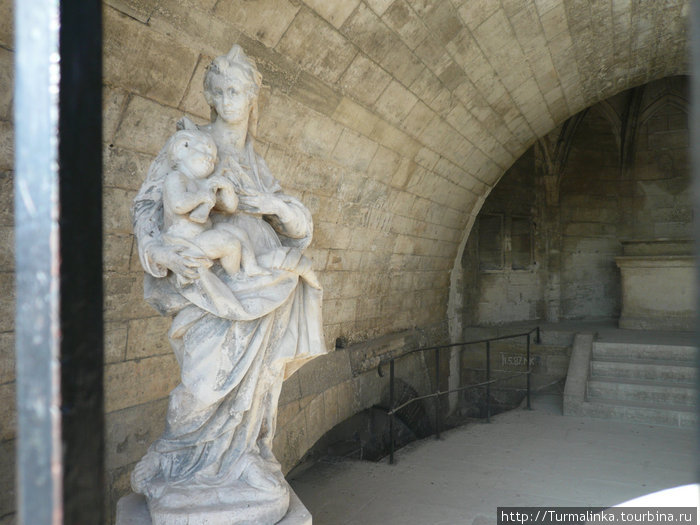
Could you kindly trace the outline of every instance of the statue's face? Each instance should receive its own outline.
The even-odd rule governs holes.
[[[250,112],[251,102],[246,89],[246,80],[244,76],[236,71],[223,75],[221,74],[213,76],[211,83],[209,92],[215,109],[221,119],[228,123],[232,124],[247,121]]]
[[[196,178],[204,178],[211,174],[216,164],[217,158],[216,151],[216,147],[212,141],[190,141],[187,145],[186,151],[184,151],[180,160],[180,165],[192,176]]]

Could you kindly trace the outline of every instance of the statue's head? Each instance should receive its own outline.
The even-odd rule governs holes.
[[[217,147],[212,137],[208,134],[195,129],[185,129],[176,132],[166,144],[169,168],[179,170],[191,177],[198,178],[204,178],[211,174],[217,162]]]
[[[228,54],[215,58],[209,66],[204,78],[204,97],[212,109],[212,121],[218,116],[228,122],[234,122],[242,118],[249,118],[249,130],[254,132],[257,121],[257,99],[261,84],[262,78],[256,67],[255,62],[248,57],[239,45],[234,45]]]

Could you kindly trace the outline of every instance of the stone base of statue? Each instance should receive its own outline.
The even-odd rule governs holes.
[[[160,514],[156,523],[151,517],[145,496],[133,493],[121,498],[117,505],[116,525],[157,525],[157,523],[172,525],[199,523],[210,525],[225,524],[260,524],[265,522],[260,520],[256,512],[244,512],[236,516],[230,508],[222,509],[213,508],[194,510],[185,514],[181,513]],[[289,493],[289,507],[282,519],[276,522],[276,525],[312,525],[312,516],[292,489],[287,485]]]

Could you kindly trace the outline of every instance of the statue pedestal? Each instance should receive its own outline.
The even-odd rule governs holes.
[[[121,498],[117,504],[117,510],[116,525],[152,525],[152,522],[145,498],[143,495],[133,493]],[[295,493],[290,487],[290,502],[289,509],[284,518],[274,525],[312,525],[312,516]]]

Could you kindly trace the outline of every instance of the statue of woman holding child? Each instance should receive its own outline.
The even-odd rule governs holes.
[[[275,524],[286,515],[289,504],[289,488],[272,453],[277,404],[283,380],[308,359],[325,352],[321,318],[321,288],[303,251],[311,242],[313,227],[310,213],[299,200],[284,194],[253,146],[261,75],[239,46],[234,46],[228,54],[214,59],[205,76],[204,95],[212,110],[212,123],[200,127],[185,118],[154,161],[134,204],[134,228],[145,273],[145,299],[164,315],[174,316],[168,336],[181,369],[181,383],[170,394],[165,431],[133,470],[132,489],[146,496],[153,524]]]

